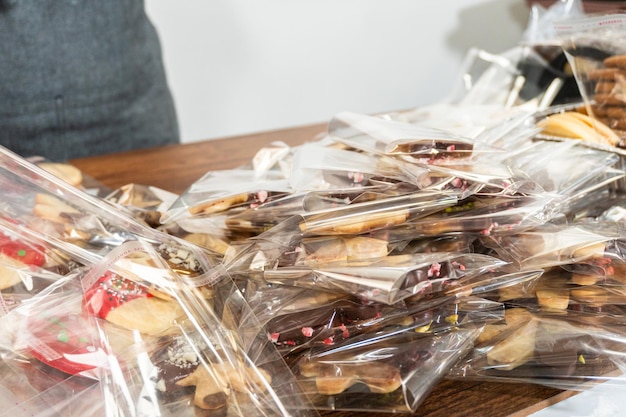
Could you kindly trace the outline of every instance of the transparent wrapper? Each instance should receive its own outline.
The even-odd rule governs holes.
[[[492,236],[486,237],[484,241],[485,245],[493,249],[499,258],[524,268],[531,268],[556,266],[579,262],[597,257],[614,256],[621,259],[623,251],[623,244],[619,236],[618,230],[610,225],[579,224],[561,225],[546,224],[540,227],[517,234]]]
[[[189,187],[171,206],[163,215],[162,222],[167,223],[191,216],[207,216],[240,207],[252,207],[284,196],[292,191],[288,181],[281,172],[269,171],[261,176],[252,169],[238,169],[209,172]]]
[[[563,204],[581,194],[602,186],[612,185],[613,189],[618,189],[624,174],[619,155],[604,149],[595,149],[584,146],[578,141],[532,141],[530,135],[525,143],[514,149],[507,149],[503,154],[484,154],[472,159],[472,163],[464,165],[434,165],[430,167],[432,171],[485,185],[479,192],[483,194],[506,195],[521,194],[551,196]]]
[[[79,282],[75,274],[60,279],[35,296],[24,302],[0,319],[4,330],[0,340],[2,376],[0,386],[3,415],[39,415],[44,416],[81,415],[89,416],[108,415],[104,393],[99,382],[111,375],[108,353],[98,334],[94,319],[83,314],[81,310],[82,298]]]
[[[38,311],[46,318],[43,330],[49,339],[33,339],[18,326],[16,346],[24,345],[34,357],[66,374],[84,376],[99,381],[106,406],[100,415],[174,415],[178,416],[219,413],[231,415],[265,415],[306,414],[308,409],[280,357],[268,342],[244,344],[223,304],[235,291],[227,280],[215,281],[211,287],[191,285],[177,276],[150,246],[139,242],[127,242],[107,255],[102,261],[60,288],[58,297],[50,292],[14,311],[23,314],[27,324],[39,316]],[[95,335],[104,348],[95,351],[87,341],[86,334]],[[74,332],[80,317],[82,322],[90,323],[91,334],[83,325]],[[29,324],[29,329],[38,331],[43,326]],[[69,350],[67,354],[55,354],[61,349]],[[62,312],[69,307],[74,316]],[[53,316],[48,318],[49,310],[54,310]],[[94,375],[102,367],[104,371]]]
[[[446,101],[463,106],[493,105],[508,108],[520,107],[530,111],[542,110],[552,105],[580,101],[580,96],[573,78],[568,72],[565,64],[566,60],[558,43],[548,42],[543,45],[520,44],[500,54],[496,54],[477,48],[471,48],[466,55],[456,85]]]
[[[596,383],[623,384],[624,360],[624,334],[623,319],[620,326],[605,324],[613,321],[609,314],[598,312],[591,313],[579,312],[566,314],[532,310],[524,307],[512,306],[505,311],[505,321],[486,325],[478,338],[472,353],[457,363],[451,370],[448,377],[470,380],[483,380],[497,382],[535,383],[568,390],[584,390]]]
[[[343,149],[339,149],[328,146],[322,146],[318,143],[309,143],[295,149],[289,179],[291,187],[297,191],[327,190],[334,189],[349,191],[353,189],[374,188],[382,182],[376,183],[377,178],[394,180],[403,180],[401,173],[394,165],[393,159],[366,153]]]
[[[558,41],[558,35],[554,25],[555,21],[571,18],[577,18],[585,15],[584,5],[581,0],[558,0],[546,8],[539,3],[532,4],[530,8],[530,13],[527,25],[522,36],[522,42],[526,44],[539,44],[554,43]]]
[[[382,200],[376,200],[334,209],[323,210],[304,214],[299,225],[300,232],[306,236],[325,235],[359,234],[400,224],[426,215],[456,203],[458,197],[442,192],[419,192],[416,193],[387,198]]]
[[[395,227],[412,218],[417,218],[455,203],[456,197],[437,192],[420,192],[415,193],[322,210],[291,217],[265,232],[248,241],[241,242],[237,245],[233,244],[224,258],[224,265],[229,272],[267,269],[273,268],[275,264],[292,265],[302,256],[307,256],[307,242],[312,242],[315,237],[354,237]],[[335,239],[336,248],[348,250],[347,242],[354,251],[351,257],[368,257],[385,250],[383,242],[374,240],[347,240]],[[318,258],[323,252],[330,256],[336,256],[326,248],[318,247]],[[309,251],[315,247],[309,246]]]
[[[448,252],[460,252],[467,253],[474,252],[473,244],[476,238],[468,234],[459,234],[438,236],[420,237],[416,237],[410,228],[397,228],[387,231],[383,231],[379,234],[375,233],[370,237],[385,241],[389,250],[389,254],[396,255],[419,253]]]
[[[611,152],[585,147],[574,141],[564,142],[536,141],[531,148],[528,148],[525,152],[517,153],[505,159],[505,163],[513,168],[520,169],[541,186],[544,191],[562,197],[568,197],[588,188],[589,183],[602,183],[599,179],[612,169],[619,166],[619,156]],[[618,170],[611,181],[617,181],[621,178]]]
[[[479,104],[475,105],[443,102],[431,105],[422,106],[414,109],[385,115],[386,118],[426,128],[444,130],[458,136],[466,138],[493,149],[513,149],[520,143],[517,141],[526,141],[529,133],[536,130],[524,124],[535,112],[521,108],[507,108],[494,104]]]
[[[626,126],[623,110],[626,102],[623,92],[626,79],[626,73],[622,62],[626,53],[624,42],[626,34],[626,19],[623,13],[615,14],[592,15],[576,18],[560,20],[555,23],[555,27],[562,41],[562,45],[579,86],[584,102],[587,114],[602,123],[593,127],[600,130],[604,124],[615,131],[618,137],[623,137]],[[620,139],[614,146],[623,146]]]
[[[399,302],[393,305],[363,300],[344,294],[274,284],[252,280],[247,282],[245,294],[256,315],[265,323],[266,336],[279,350],[298,378],[308,396],[313,400],[314,407],[321,410],[360,411],[413,412],[451,365],[471,347],[478,328],[486,323],[502,320],[502,304],[478,298],[449,296],[423,298],[414,302]]]
[[[137,379],[137,370],[124,369],[124,386],[135,390],[136,405],[141,406],[146,416],[159,412],[169,415],[195,415],[199,412],[226,413],[230,415],[247,415],[253,412],[259,415],[283,415],[288,412],[306,413],[295,387],[290,384],[289,373],[275,351],[266,343],[248,343],[233,325],[233,318],[223,306],[230,297],[237,297],[236,289],[229,280],[215,276],[213,283],[191,282],[170,272],[173,281],[160,291],[149,290],[153,297],[141,298],[144,304],[152,300],[152,304],[160,304],[159,308],[151,307],[154,317],[149,319],[144,307],[129,298],[137,292],[131,283],[120,285],[119,277],[106,274],[86,289],[87,309],[110,324],[129,330],[140,330],[142,337],[139,347],[153,347],[140,355],[132,356],[132,364],[141,370],[142,379]],[[121,306],[107,312],[106,304],[101,308],[103,297],[108,297],[111,287],[129,289],[129,295],[124,297]],[[155,267],[136,265],[131,269],[127,263],[122,264],[135,276],[143,276],[145,281],[156,276]],[[120,317],[120,308],[135,303],[130,312]],[[135,250],[142,251],[141,247],[126,247],[120,254]],[[126,337],[137,342],[137,334],[128,333]],[[168,271],[167,265],[163,264],[156,272]],[[91,277],[84,277],[83,284],[92,282]],[[254,325],[253,316],[248,316],[249,326]],[[144,401],[148,394],[152,401]],[[159,260],[154,252],[152,259]],[[135,264],[135,257],[131,257],[131,262]]]
[[[239,242],[259,235],[295,215],[309,216],[311,212],[331,211],[335,209],[351,211],[368,210],[380,211],[383,205],[397,205],[402,198],[408,201],[410,194],[416,194],[421,191],[462,196],[471,195],[481,188],[482,184],[474,184],[451,176],[434,173],[415,163],[384,155],[367,153],[353,149],[341,149],[331,142],[320,141],[295,148],[284,157],[289,160],[275,159],[274,164],[282,162],[284,167],[261,173],[252,169],[233,170],[210,173],[188,189],[162,219],[167,223],[162,229],[186,239],[186,234],[201,234],[211,241],[200,245],[212,248],[211,244],[222,241]],[[252,204],[227,203],[224,199],[204,202],[209,206],[219,205],[219,210],[195,212],[191,201],[204,194],[198,190],[215,190],[214,194],[227,193],[241,196],[233,182],[249,189],[264,189],[269,172],[277,178],[277,183],[284,184],[283,180],[290,182],[284,193],[260,201],[245,195],[244,199]],[[371,208],[346,209],[356,203],[369,204]],[[219,253],[224,254],[224,250],[216,249]],[[416,212],[421,208],[417,207],[412,211]],[[376,217],[378,212],[370,215]]]
[[[475,331],[467,330],[422,335],[411,331],[379,340],[373,339],[345,347],[304,356],[297,364],[301,382],[311,397],[314,404],[320,409],[398,412],[410,413],[416,410],[450,366],[470,349]]]
[[[22,302],[34,296],[64,276],[69,274],[81,265],[68,257],[63,253],[48,245],[46,241],[30,234],[15,222],[0,217],[0,314],[5,314]]]
[[[202,382],[189,382],[189,386],[205,385],[205,379],[220,399],[220,411],[227,405],[230,415],[248,415],[253,409],[256,415],[282,415],[307,412],[310,408],[301,394],[277,352],[268,342],[244,338],[250,330],[260,331],[253,315],[246,315],[246,322],[237,327],[235,313],[223,310],[227,299],[241,297],[223,269],[212,264],[204,251],[187,242],[162,233],[136,221],[131,214],[57,180],[8,151],[3,151],[2,177],[10,192],[2,206],[4,215],[9,215],[34,235],[45,236],[50,245],[63,249],[68,256],[90,267],[80,279],[85,300],[84,312],[101,324],[99,335],[108,342],[113,342],[109,328],[126,331],[125,341],[183,334],[196,333],[206,341],[207,350],[199,353],[203,371]],[[108,357],[120,365],[103,388],[105,394],[113,397],[106,404],[113,415],[125,415],[127,410],[149,406],[141,402],[144,397],[135,391],[138,375],[136,368],[124,368],[138,359],[131,354],[126,357],[123,353]],[[52,215],[40,216],[34,206],[38,205],[37,195],[57,196],[63,211],[44,212]],[[187,399],[185,411],[190,415],[213,404],[204,404],[205,395],[193,404]],[[281,374],[271,387],[265,371],[260,370],[262,364]],[[67,230],[86,232],[75,238],[68,238]],[[88,228],[85,219],[96,219],[98,227]],[[246,311],[245,303],[238,306],[240,311]],[[159,408],[164,403],[158,402],[150,406]],[[129,391],[139,395],[128,398]],[[178,407],[174,415],[183,415]]]
[[[351,260],[328,262],[312,262],[301,266],[281,267],[264,271],[263,278],[268,282],[322,289],[350,294],[362,299],[392,304],[407,298],[415,300],[430,294],[442,293],[453,287],[464,285],[487,271],[493,271],[506,263],[487,255],[439,252],[435,253],[374,257],[367,260]]]
[[[329,138],[351,147],[374,154],[397,155],[405,155],[425,162],[437,159],[440,163],[446,160],[469,158],[476,150],[472,140],[456,136],[452,133],[441,129],[428,128],[378,117],[346,112],[335,115],[329,124]]]
[[[468,304],[450,302],[433,306],[429,309],[421,309],[417,315],[408,314],[404,320],[394,320],[380,323],[367,333],[357,334],[345,340],[339,339],[338,343],[331,343],[289,353],[286,358],[316,407],[322,409],[362,411],[415,412],[429,392],[453,364],[471,349],[474,339],[485,320],[495,320],[501,311],[497,306],[494,314],[493,305],[488,303],[487,311],[478,312],[486,306],[468,301]]]
[[[278,200],[264,204],[254,208],[228,214],[224,220],[224,234],[232,240],[239,240],[243,237],[252,237],[267,231],[282,222],[294,216],[312,216],[316,213],[338,211],[337,215],[351,211],[383,210],[383,206],[403,205],[402,200],[418,200],[418,194],[447,196],[446,198],[462,198],[473,194],[482,187],[478,184],[471,184],[451,177],[427,174],[427,184],[414,185],[408,182],[399,182],[386,179],[376,179],[374,185],[363,188],[343,189],[320,191],[299,192]],[[200,226],[199,221],[179,221],[180,225],[190,230],[197,230],[191,223]],[[346,226],[352,220],[342,219]],[[377,217],[377,213],[371,213],[372,220]],[[413,211],[417,212],[421,209],[417,207]],[[351,210],[347,206],[356,206]],[[436,196],[435,201],[441,198]],[[367,209],[368,203],[371,209]]]
[[[407,233],[411,233],[415,236],[430,236],[453,235],[461,233],[477,236],[483,236],[502,233],[510,233],[535,227],[542,224],[554,215],[548,205],[553,199],[545,196],[536,197],[532,196],[482,196],[476,195],[460,201],[455,205],[423,218],[408,222],[400,229]]]
[[[86,174],[76,167],[67,162],[54,162],[42,157],[32,157],[27,160],[50,173],[59,179],[73,186],[81,189],[91,195],[103,198],[113,191],[109,188],[92,177]]]
[[[128,184],[113,191],[103,198],[112,203],[118,204],[127,208],[134,214],[136,219],[145,222],[148,226],[156,228],[161,225],[160,220],[163,214],[174,202],[179,196],[156,187],[138,184]]]
[[[4,148],[0,148],[0,184],[6,196],[0,204],[0,211],[4,216],[21,225],[42,240],[66,246],[65,250],[90,261],[106,255],[109,251],[130,239],[142,238],[150,242],[164,258],[177,265],[177,270],[182,273],[201,275],[207,272],[216,263],[209,252],[187,242],[168,235],[137,221],[130,210],[102,199],[90,195],[42,170]],[[175,256],[179,248],[181,255],[191,255],[188,260]]]

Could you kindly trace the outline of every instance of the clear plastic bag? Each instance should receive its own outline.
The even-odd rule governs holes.
[[[408,155],[417,160],[427,161],[436,159],[440,163],[445,160],[471,157],[474,151],[474,142],[441,129],[427,128],[377,117],[347,112],[336,114],[329,124],[329,135],[331,139],[341,142],[348,146],[374,154],[401,155]]]
[[[602,324],[603,320],[612,321],[609,314],[598,313],[555,314],[530,310],[520,307],[511,307],[506,310],[504,322],[497,324],[487,324],[478,338],[472,353],[454,366],[448,376],[450,378],[462,378],[466,380],[478,380],[540,384],[567,390],[584,390],[597,383],[615,384],[623,384],[624,357],[619,352],[623,351],[624,341],[623,326],[607,326]]]
[[[597,126],[591,126],[599,129],[603,126],[608,126],[621,138],[626,127],[623,123],[624,116],[622,112],[625,103],[623,90],[626,74],[622,69],[621,61],[626,51],[624,47],[624,39],[626,35],[626,20],[623,13],[614,14],[590,15],[577,18],[566,19],[555,22],[557,32],[562,40],[562,45],[579,86],[587,114],[599,122]],[[621,146],[621,141],[613,145]]]
[[[404,412],[414,412],[452,363],[470,350],[478,330],[486,323],[502,320],[502,304],[474,297],[458,299],[456,295],[426,298],[392,304],[364,301],[346,294],[273,284],[255,280],[247,280],[245,294],[257,317],[261,318],[268,337],[281,353],[318,410]]]
[[[102,403],[110,415],[132,415],[136,412],[166,415],[195,415],[196,409],[216,408],[234,415],[249,415],[251,410],[260,415],[314,414],[279,355],[266,339],[246,338],[252,332],[259,332],[260,326],[245,304],[239,303],[237,312],[224,308],[230,299],[244,300],[224,269],[212,263],[205,252],[193,244],[170,236],[136,221],[132,214],[71,187],[6,150],[0,154],[2,160],[1,179],[19,189],[19,193],[6,195],[1,208],[3,215],[10,217],[33,237],[45,237],[47,244],[85,266],[78,277],[58,283],[60,297],[71,296],[75,302],[71,304],[59,299],[47,289],[11,311],[3,319],[9,319],[32,307],[38,311],[50,309],[41,307],[63,304],[63,308],[77,306],[77,314],[85,315],[89,323],[96,323],[95,336],[104,345],[110,371],[98,379],[102,394],[107,400]],[[195,405],[186,397],[180,402],[163,402],[153,380],[149,376],[151,367],[145,359],[154,340],[178,335],[185,337],[195,334],[204,341],[206,349],[198,350],[199,373],[186,382],[188,391],[197,392]],[[37,195],[54,196],[63,210],[50,212],[45,216],[36,215]],[[207,403],[207,386],[214,391],[216,402]],[[11,352],[18,352],[19,345],[9,343]],[[91,223],[86,219],[97,219],[96,227]],[[282,378],[271,378],[275,371]],[[68,236],[68,230],[78,236]]]
[[[536,228],[516,234],[491,236],[484,238],[484,244],[496,251],[499,258],[513,263],[523,268],[540,268],[573,263],[596,257],[610,256],[611,248],[616,248],[617,256],[621,256],[620,241],[617,229],[610,230],[607,226],[588,224],[554,225],[546,224]]]
[[[69,274],[80,265],[52,247],[44,240],[32,235],[15,222],[0,218],[0,314],[4,314],[45,289],[61,278]]]
[[[364,300],[369,300],[389,304],[394,304],[409,297],[414,301],[427,295],[445,292],[453,287],[466,285],[473,279],[487,272],[496,270],[506,263],[486,255],[439,252],[435,253],[376,257],[368,259],[327,262],[311,262],[306,265],[281,267],[265,271],[263,277],[266,281],[286,285],[300,286],[350,294]]]

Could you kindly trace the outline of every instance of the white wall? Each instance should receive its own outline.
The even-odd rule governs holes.
[[[436,102],[449,93],[459,74],[461,62],[469,48],[477,47],[496,53],[506,50],[518,42],[528,20],[528,9],[524,0],[187,0],[175,1],[146,0],[146,8],[160,34],[169,81],[177,107],[183,142],[229,136],[317,122],[327,122],[335,113],[346,110],[367,113],[405,109]]]

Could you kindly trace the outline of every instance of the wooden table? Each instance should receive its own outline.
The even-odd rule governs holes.
[[[69,161],[85,173],[113,189],[131,183],[155,186],[165,190],[179,194],[206,172],[237,167],[249,162],[259,149],[273,141],[282,141],[291,146],[314,140],[317,135],[325,132],[326,126],[322,124],[312,125],[222,139],[170,146],[78,159]],[[471,416],[488,417],[517,417],[524,416],[571,396],[573,393],[530,384],[516,384],[452,381],[445,380],[439,383],[414,415],[427,417],[467,417]],[[347,412],[323,412],[323,416],[344,417],[356,414]],[[366,413],[372,417],[391,416],[383,413]]]

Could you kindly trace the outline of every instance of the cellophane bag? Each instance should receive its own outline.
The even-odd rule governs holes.
[[[610,220],[597,222],[601,215],[566,224],[545,225],[518,235],[484,237],[485,244],[492,247],[500,258],[516,264],[519,269],[538,268],[544,271],[539,279],[499,288],[491,294],[483,293],[484,298],[505,303],[504,321],[485,326],[472,353],[452,368],[449,378],[536,383],[563,389],[584,390],[598,382],[622,384],[624,369],[624,307],[626,303],[624,281],[624,225]]]
[[[427,118],[427,112],[374,117],[345,112],[334,117],[323,140],[294,148],[275,146],[260,151],[261,169],[253,164],[221,172],[212,172],[190,187],[174,205],[175,210],[162,217],[165,229],[215,238],[226,244],[222,251],[207,250],[209,260],[219,253],[220,267],[191,280],[205,295],[197,299],[223,300],[217,310],[251,358],[266,358],[269,346],[276,349],[295,377],[294,384],[302,386],[316,409],[414,412],[429,390],[464,353],[474,354],[473,346],[486,326],[500,324],[514,301],[531,303],[550,295],[555,286],[543,280],[545,264],[530,263],[521,268],[514,258],[505,258],[500,248],[515,246],[515,237],[534,232],[547,223],[563,226],[584,211],[597,208],[597,197],[611,193],[610,185],[622,177],[613,153],[561,141],[533,140],[540,130],[528,109],[508,108],[500,114],[497,105],[456,105],[457,114],[478,115],[476,123],[460,123],[446,130],[443,116]],[[219,291],[220,297],[209,295],[202,287],[225,274],[231,277],[238,290]],[[406,344],[439,354],[406,358]],[[181,303],[198,317],[209,310],[189,301]],[[377,372],[387,369],[389,378],[377,382],[368,372],[368,365]],[[276,195],[266,191],[278,183],[283,188]],[[333,371],[347,372],[350,378],[334,378]],[[187,334],[193,339],[204,332],[194,330]],[[381,350],[391,352],[387,358],[378,357]]]
[[[407,413],[416,411],[427,395],[450,367],[471,348],[479,329],[487,323],[502,320],[502,304],[476,297],[460,298],[455,294],[428,297],[389,304],[367,300],[346,293],[268,283],[260,280],[246,279],[246,296],[255,313],[264,325],[265,336],[276,347],[292,370],[317,409],[326,410],[378,411]]]
[[[245,302],[237,304],[238,310],[225,310],[224,305],[231,299],[242,299],[236,286],[221,266],[212,262],[209,252],[184,240],[168,235],[137,221],[133,214],[116,205],[87,194],[2,148],[0,180],[6,192],[0,208],[3,216],[22,228],[28,236],[44,239],[48,245],[81,265],[80,273],[65,286],[59,286],[59,300],[44,291],[9,312],[4,319],[9,321],[21,313],[27,322],[33,314],[28,313],[30,306],[39,312],[41,305],[70,307],[63,297],[71,296],[74,317],[84,317],[89,327],[94,324],[94,336],[103,347],[107,362],[104,375],[93,378],[105,399],[96,415],[135,415],[149,410],[146,415],[194,415],[212,410],[230,415],[282,415],[315,414],[292,375],[273,346],[265,339],[247,339],[236,324],[239,315],[247,311]],[[178,384],[180,397],[170,397],[157,373],[169,361],[197,372]],[[18,337],[8,342],[10,354],[18,361],[22,354],[20,347],[33,345]],[[52,349],[34,339],[49,363],[59,356],[56,344]],[[167,358],[169,346],[182,340],[182,358]],[[67,333],[73,344],[91,351],[80,336]],[[258,324],[249,313],[246,320],[249,329]],[[68,407],[81,408],[82,404],[72,404],[72,398],[65,401]],[[42,397],[36,388],[28,398]]]
[[[562,40],[562,45],[578,84],[584,103],[584,112],[600,123],[594,127],[598,129],[603,125],[607,126],[615,132],[620,139],[624,136],[623,112],[624,102],[623,87],[626,74],[621,63],[626,51],[624,47],[624,38],[626,34],[626,20],[623,13],[613,13],[611,14],[594,14],[581,17],[561,20],[555,22],[556,30]],[[621,140],[612,145],[622,147]]]
[[[51,246],[43,237],[34,235],[14,221],[0,217],[0,314],[5,314],[53,284],[58,280],[71,273],[81,264]]]

